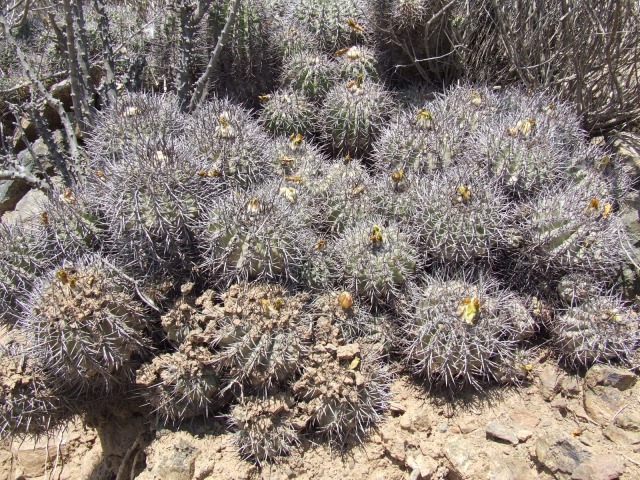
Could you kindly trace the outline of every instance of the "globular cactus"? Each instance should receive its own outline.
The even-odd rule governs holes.
[[[299,133],[303,135],[308,136],[312,134],[316,111],[315,106],[306,99],[303,94],[298,93],[291,89],[279,90],[271,94],[262,97],[265,101],[262,109],[260,113],[260,119],[263,126],[270,132],[276,135],[281,134],[290,135]]]
[[[56,257],[60,255],[54,250],[49,249],[46,241],[38,233],[38,229],[28,224],[22,225],[16,225],[1,223],[0,228],[0,313],[0,323],[11,327],[19,317],[21,309],[20,301],[26,296],[36,280],[55,264]]]
[[[578,369],[588,367],[597,362],[625,361],[630,353],[637,348],[640,342],[640,335],[638,315],[622,303],[619,297],[613,296],[592,296],[579,305],[570,307],[565,310],[558,311],[556,317],[551,323],[551,339],[553,347],[559,354],[561,359],[572,367]]]
[[[131,380],[138,360],[146,354],[150,346],[144,332],[145,326],[142,306],[133,298],[128,286],[105,260],[97,256],[88,256],[49,271],[35,284],[31,293],[25,300],[22,314],[18,324],[26,336],[26,350],[33,360],[42,365],[47,379],[54,388],[64,389],[110,391]]]
[[[367,431],[379,421],[388,405],[391,376],[387,368],[381,361],[375,350],[370,348],[362,348],[358,343],[338,346],[317,344],[313,349],[303,375],[293,386],[293,393],[300,401],[299,408],[309,416],[309,426],[327,438],[333,443],[342,446],[350,437],[362,440]]]
[[[287,280],[294,280],[303,262],[309,240],[302,217],[295,204],[297,196],[297,188],[277,183],[270,183],[261,188],[248,191],[235,191],[226,196],[215,199],[199,225],[199,240],[204,250],[205,266],[217,282],[228,285],[235,282],[257,279],[262,280],[280,278]]]
[[[368,153],[375,138],[389,116],[392,104],[390,94],[380,85],[360,76],[345,83],[339,83],[328,92],[323,104],[319,117],[320,128],[323,140],[334,153],[340,155],[362,156]]]
[[[58,394],[46,385],[41,369],[24,354],[19,346],[14,344],[3,347],[0,353],[0,406],[0,438],[22,437],[29,435],[50,435],[52,431],[63,427],[65,421],[71,416],[73,412]]]
[[[428,263],[443,265],[453,262],[457,264],[472,264],[478,261],[492,262],[497,257],[501,247],[506,244],[517,241],[516,236],[506,229],[510,226],[509,203],[497,184],[485,176],[469,171],[454,169],[421,182],[416,189],[416,211],[414,219],[421,236]]]
[[[274,461],[277,457],[290,454],[299,443],[298,433],[295,427],[295,401],[289,393],[280,392],[272,396],[266,397],[245,397],[241,403],[233,407],[229,418],[231,426],[236,430],[233,440],[240,454],[244,458],[255,461],[260,464],[265,462]]]
[[[199,170],[199,166],[193,159],[190,149],[179,143],[161,143],[163,144],[125,147],[123,158],[105,160],[91,177],[80,196],[102,215],[106,230],[108,248],[135,272],[145,275],[159,271],[165,274],[187,275],[193,266],[197,253],[193,238],[193,224],[199,216],[203,203],[219,193],[221,187],[217,181]]]
[[[337,283],[345,285],[348,291],[376,305],[393,303],[405,286],[413,279],[419,258],[415,245],[415,239],[409,229],[393,223],[386,224],[379,218],[372,217],[360,221],[350,226],[340,235],[332,249],[331,254],[332,267]]]
[[[275,154],[275,160],[274,158],[276,172],[283,177],[300,177],[303,172],[315,172],[321,170],[322,165],[329,162],[325,155],[314,144],[309,141],[305,140],[301,133],[278,137],[274,140]]]
[[[184,420],[199,415],[206,415],[220,407],[223,403],[219,397],[221,388],[219,376],[211,363],[213,357],[207,347],[191,341],[187,338],[181,345],[179,351],[172,353],[167,353],[156,357],[149,363],[143,365],[136,374],[136,385],[141,387],[140,394],[153,409],[162,423],[179,423]]]
[[[595,279],[590,276],[587,271],[582,273],[569,273],[560,278],[557,284],[556,289],[557,296],[565,305],[576,306],[592,297],[598,296],[599,292],[603,286]]]
[[[275,18],[274,28],[268,33],[271,35],[270,42],[278,59],[285,63],[291,60],[291,58],[299,54],[311,51],[320,51],[320,45],[318,39],[310,32],[304,28],[289,25],[286,18],[282,17]]]
[[[293,55],[285,61],[281,78],[281,86],[288,87],[303,94],[312,101],[321,101],[338,79],[338,65],[325,55],[316,51],[304,51]]]
[[[249,111],[226,100],[215,99],[201,106],[189,119],[185,133],[184,143],[190,147],[192,155],[198,166],[198,174],[214,179],[225,188],[247,188],[252,185],[261,183],[274,176],[272,161],[274,154],[272,142]]]
[[[326,52],[332,52],[340,48],[348,47],[355,44],[366,42],[371,30],[368,20],[371,16],[369,11],[370,5],[367,0],[328,0],[320,2],[312,0],[296,0],[289,3],[286,17],[289,24],[305,29],[313,33],[320,43],[321,48]]]
[[[299,194],[297,203],[301,208],[301,214],[304,218],[307,225],[313,230],[324,236],[342,232],[347,224],[362,218],[372,211],[372,195],[374,191],[374,185],[363,166],[347,157],[343,160],[337,160],[327,164],[311,164],[299,170],[298,177],[284,177],[290,180],[300,180],[293,183]]]
[[[344,48],[336,51],[334,55],[337,59],[338,67],[338,74],[341,79],[345,81],[361,77],[367,78],[373,81],[379,81],[378,64],[375,52],[368,47],[356,45],[348,48]]]
[[[402,168],[398,168],[390,173],[381,173],[374,178],[374,185],[372,195],[374,199],[374,211],[386,219],[396,222],[405,223],[413,221],[417,206],[418,205],[416,192],[420,181],[420,177],[414,174],[406,173]]]
[[[170,94],[160,95],[154,95],[139,93],[130,93],[119,98],[117,105],[109,108],[98,114],[95,127],[87,140],[87,148],[93,159],[100,159],[120,157],[123,147],[135,148],[137,146],[144,146],[177,137],[182,133],[185,127],[185,116],[180,113],[176,97]]]
[[[267,393],[274,387],[294,380],[303,367],[303,363],[312,335],[311,320],[303,314],[307,298],[306,294],[290,295],[281,285],[254,284],[250,286],[244,284],[232,286],[222,297],[224,305],[211,320],[205,330],[205,335],[215,353],[211,364],[223,374],[232,389],[236,387]]]
[[[465,385],[470,385],[480,390],[483,383],[497,380],[500,371],[499,366],[511,363],[515,344],[513,327],[519,323],[513,321],[509,306],[510,295],[497,290],[490,281],[473,282],[460,279],[445,280],[437,278],[429,278],[424,286],[411,286],[400,308],[402,321],[402,327],[398,335],[403,355],[410,370],[417,376],[425,379],[434,386],[444,386],[452,390]]]
[[[519,214],[519,227],[522,233],[523,244],[518,251],[518,270],[527,277],[545,277],[549,279],[557,279],[564,274],[585,272],[602,281],[610,280],[623,257],[626,238],[618,213],[614,209],[613,200],[607,194],[606,182],[601,181],[596,173],[590,173],[590,180],[567,186],[560,185],[546,189],[533,200],[523,205]]]

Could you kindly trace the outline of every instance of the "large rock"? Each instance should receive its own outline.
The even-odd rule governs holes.
[[[485,453],[479,446],[459,435],[455,435],[450,437],[444,447],[444,454],[450,465],[449,478],[453,480],[468,480],[486,478],[486,474],[488,467],[488,462],[486,458]]]
[[[602,454],[584,463],[580,464],[573,472],[570,480],[613,480],[618,478],[624,473],[625,469],[624,459],[620,456],[608,454]]]
[[[579,441],[563,432],[551,430],[543,433],[537,440],[535,448],[535,458],[541,465],[554,474],[558,472],[566,474],[571,474],[582,464],[590,460],[592,455],[589,452]]]
[[[584,404],[585,410],[590,417],[604,426],[613,423],[624,428],[635,429],[639,428],[637,410],[639,406],[632,389],[637,380],[636,375],[631,372],[621,369],[603,365],[596,365],[588,371],[585,379]]]
[[[486,429],[486,434],[488,438],[516,445],[519,443],[519,439],[516,430],[505,424],[499,421],[492,421],[487,424]]]

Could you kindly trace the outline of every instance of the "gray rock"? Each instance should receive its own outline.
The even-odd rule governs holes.
[[[477,445],[461,436],[452,436],[447,441],[444,447],[444,453],[446,458],[450,464],[449,478],[453,480],[463,480],[485,478],[488,467],[488,463],[483,456],[484,454],[481,448]]]
[[[625,472],[625,466],[624,459],[616,455],[606,454],[601,454],[587,462],[580,464],[574,471],[571,477],[572,480],[613,480],[618,478]]]
[[[195,446],[183,439],[178,440],[169,451],[166,451],[159,461],[152,467],[152,473],[156,478],[180,480],[192,480],[195,468],[195,461],[200,452]]]
[[[637,376],[630,371],[606,365],[596,365],[587,372],[585,379],[587,386],[592,387],[599,386],[612,387],[620,391],[624,391],[634,386],[637,381]]]
[[[13,223],[16,224],[22,223],[26,221],[40,221],[40,216],[45,209],[45,206],[48,201],[46,194],[39,190],[29,190],[15,206],[13,210],[5,213],[2,217],[2,222],[9,224]]]
[[[509,443],[516,445],[520,442],[516,431],[510,427],[501,422],[497,421],[492,421],[487,424],[486,429],[486,433],[487,437],[493,439]]]
[[[19,179],[15,180],[4,180],[0,181],[0,215],[1,215],[8,211],[13,210],[22,197],[30,190],[29,184]]]
[[[572,473],[583,463],[587,462],[591,456],[584,446],[576,439],[561,432],[550,431],[544,433],[537,439],[535,450],[535,457],[538,462],[552,473],[560,472],[568,474]]]
[[[563,378],[559,369],[551,364],[547,364],[538,375],[538,382],[543,398],[547,401],[551,401],[560,390]]]

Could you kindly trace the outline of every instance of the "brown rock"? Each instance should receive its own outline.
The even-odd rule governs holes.
[[[360,355],[360,345],[356,343],[346,345],[337,347],[337,356],[338,360],[342,361],[346,360],[350,360]]]
[[[582,444],[576,439],[561,432],[553,431],[544,432],[537,441],[534,456],[540,464],[553,473],[559,472],[571,474],[581,464],[589,460],[591,456]]]
[[[538,375],[538,384],[543,397],[547,401],[551,401],[560,390],[563,378],[558,368],[551,364],[547,364]]]
[[[587,386],[592,388],[599,386],[612,387],[620,391],[625,391],[637,383],[637,376],[630,371],[606,365],[594,365],[587,373],[585,379]]]
[[[608,425],[602,432],[605,437],[611,441],[621,446],[640,445],[640,435],[632,432],[626,431],[613,425]]]
[[[509,443],[513,445],[518,445],[519,441],[516,431],[510,427],[499,421],[492,421],[487,424],[486,429],[486,434],[488,438],[505,442]]]
[[[492,457],[489,471],[487,475],[487,480],[534,480],[538,478],[535,472],[530,467],[528,463],[525,459],[518,457],[499,457],[501,458]]]
[[[608,454],[602,454],[578,466],[574,471],[571,477],[572,480],[613,480],[618,478],[625,472],[625,464],[623,459],[619,456]]]
[[[636,432],[640,430],[640,406],[637,401],[630,403],[615,415],[614,424],[622,429]]]
[[[488,463],[482,455],[482,451],[478,446],[471,442],[460,436],[451,436],[448,440],[444,447],[444,454],[449,463],[449,478],[453,480],[464,480],[486,478],[486,472],[488,468]]]

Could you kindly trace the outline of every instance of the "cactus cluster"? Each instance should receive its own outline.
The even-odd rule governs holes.
[[[582,369],[596,362],[624,361],[638,345],[638,316],[611,291],[624,257],[623,196],[628,187],[615,157],[587,144],[569,107],[543,96],[464,85],[436,96],[408,95],[405,107],[395,101],[368,45],[368,28],[358,13],[365,1],[273,3],[279,20],[318,39],[315,52],[282,43],[282,84],[254,113],[226,99],[213,98],[191,114],[182,114],[173,98],[135,94],[101,113],[96,131],[88,140],[88,176],[72,188],[54,192],[30,224],[0,229],[0,303],[19,347],[2,355],[1,367],[13,372],[21,354],[28,359],[21,382],[0,385],[4,401],[0,427],[6,435],[47,432],[91,400],[124,392],[161,424],[177,424],[197,416],[227,415],[241,456],[262,463],[293,452],[303,437],[323,438],[340,447],[363,438],[387,409],[391,379],[389,358],[434,389],[484,388],[489,383],[525,381],[532,346],[544,339],[571,368]],[[398,28],[414,29],[425,3],[394,2],[407,17]],[[243,22],[256,20],[247,10]]]

